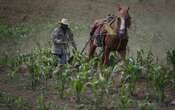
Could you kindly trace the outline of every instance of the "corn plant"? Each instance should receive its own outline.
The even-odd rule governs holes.
[[[131,58],[127,60],[129,61],[126,62],[126,66],[124,70],[124,76],[125,80],[129,85],[129,89],[130,93],[134,93],[133,92],[135,88],[136,83],[139,79],[141,75],[141,69],[140,65],[139,65],[134,61],[135,60]]]
[[[47,81],[52,75],[52,71],[54,70],[55,66],[57,63],[55,57],[51,54],[51,50],[46,48],[44,49],[40,48],[36,48],[30,53],[25,54],[27,53],[18,54],[14,56],[9,57],[11,56],[6,55],[3,62],[6,62],[11,69],[12,70],[9,74],[10,77],[13,78],[21,67],[23,65],[27,65],[27,66],[29,70],[32,82],[32,88],[34,89],[37,84],[42,81],[46,82],[45,83],[45,87],[47,88]]]
[[[108,95],[106,94],[110,95],[113,90],[112,74],[113,69],[111,68],[113,67],[107,67],[101,66],[100,69],[100,73],[98,73],[99,77],[98,75],[98,80],[100,81],[99,85],[100,83],[100,87],[104,96],[105,94]]]
[[[155,64],[152,68],[151,75],[152,73],[151,79],[151,83],[152,83],[154,87],[152,87],[156,90],[156,94],[158,98],[159,103],[160,102],[163,102],[165,98],[165,94],[164,91],[165,93],[165,88],[167,85],[169,81],[169,74],[168,74],[166,69],[161,67],[162,66],[156,65]]]
[[[32,88],[34,89],[38,83],[42,81],[42,80],[45,81],[45,86],[47,89],[47,81],[51,76],[51,74],[54,68],[55,63],[56,65],[56,61],[55,59],[51,54],[50,50],[48,49],[35,49],[32,53],[28,54],[24,54],[19,57],[21,62],[23,62],[19,64],[23,64],[24,63],[28,67],[30,74],[32,82]]]
[[[100,105],[102,102],[103,97],[102,97],[100,93],[101,93],[101,89],[99,87],[99,83],[100,83],[98,79],[94,78],[90,83],[94,96],[96,108],[98,109]]]
[[[21,66],[22,65],[22,61],[21,58],[23,58],[19,55],[12,56],[8,55],[5,55],[4,62],[5,60],[4,64],[5,62],[5,66],[9,67],[11,71],[10,72],[8,75],[11,77],[9,78],[13,78],[14,77]]]
[[[110,66],[113,67],[118,63],[120,59],[118,59],[116,52],[112,52],[110,56]]]
[[[133,101],[130,97],[130,93],[128,91],[129,89],[128,84],[122,84],[122,85],[119,91],[119,99],[120,101],[119,106],[121,110],[128,110],[131,105],[132,107]]]
[[[86,84],[86,78],[82,77],[81,75],[77,75],[75,79],[73,79],[73,87],[76,97],[76,102],[79,103],[81,99],[81,94],[84,90],[85,91],[87,85]]]
[[[21,97],[19,96],[13,96],[9,94],[4,92],[0,92],[0,100],[1,98],[0,102],[7,105],[8,106],[14,107],[18,109],[29,110],[33,109],[32,108],[31,103],[28,102]]]
[[[35,62],[33,62],[27,65],[29,69],[31,75],[32,85],[32,89],[35,89],[36,86],[39,82],[41,77],[40,70],[40,66],[39,68],[40,65]]]
[[[9,65],[9,57],[8,53],[6,53],[0,56],[0,65],[3,66],[1,65],[5,66]]]
[[[175,71],[175,50],[173,48],[171,51],[170,49],[167,53],[167,59],[168,63],[172,65]]]
[[[52,73],[55,68],[56,62],[55,57],[54,59],[53,55],[50,54],[50,51],[44,50],[43,53],[40,54],[39,57],[40,55],[39,60],[39,65],[41,69],[41,72],[40,70],[42,79],[45,83],[45,86],[47,90],[47,80],[52,77]]]
[[[83,92],[84,92],[88,83],[88,82],[90,79],[89,80],[90,75],[89,77],[90,71],[89,70],[91,69],[91,65],[88,64],[90,63],[85,63],[81,64],[81,65],[78,70],[75,77],[74,77],[72,81],[73,81],[73,89],[75,93],[77,98],[77,102],[80,102],[81,98],[82,91]]]
[[[154,60],[152,52],[150,50],[147,54],[143,49],[139,51],[137,51],[137,54],[136,61],[139,65],[144,66],[148,66],[148,65],[153,63]]]
[[[152,66],[154,63],[154,57],[151,51],[150,50],[147,54],[144,50],[139,50],[141,51],[137,51],[136,63],[142,67],[142,75],[148,79],[149,79],[149,75],[151,75],[147,73],[150,73]]]
[[[71,64],[74,64],[72,65],[77,64],[81,64],[86,63],[88,58],[84,55],[80,54],[82,53],[76,52],[75,52],[73,56],[73,58]]]
[[[106,81],[109,81],[111,77],[112,73],[112,68],[110,67],[104,67],[103,64],[100,68],[101,75],[105,78]]]
[[[23,54],[19,53],[21,54],[11,55],[7,53],[5,53],[1,59],[0,57],[1,63],[2,64],[3,62],[3,65],[9,67],[10,69],[10,73],[8,75],[12,78],[13,78],[21,67],[21,66],[26,64],[27,61],[31,58],[31,54],[29,54],[21,53]]]
[[[14,102],[14,97],[13,97],[10,95],[4,92],[0,92],[1,102],[7,105],[8,106],[12,105]]]
[[[93,78],[90,82],[89,80],[89,85],[92,85],[90,86],[94,97],[94,101],[96,109],[100,109],[101,104],[104,102],[104,96],[106,96],[110,94],[110,91],[112,86],[112,82],[107,80],[106,79],[102,74],[103,73],[98,73],[98,76],[97,77],[93,77]]]
[[[37,75],[36,73],[36,79],[38,76],[38,79],[40,79],[44,81],[45,81],[45,85],[47,89],[47,80],[52,76],[52,72],[56,63],[55,56],[54,58],[49,49],[37,49],[39,50],[34,50],[36,51],[34,55],[36,59],[34,60],[35,64],[33,65],[35,65],[37,70],[36,71]],[[38,74],[37,72],[38,70]]]
[[[144,63],[144,59],[145,61],[143,54],[144,56],[144,51],[142,50],[138,51],[137,50],[137,55],[136,60],[138,64],[143,65]]]
[[[140,101],[138,102],[138,106],[139,110],[157,110],[154,104],[148,101],[149,100],[143,100],[145,101]]]
[[[50,110],[51,106],[51,103],[50,102],[46,102],[43,95],[42,95],[38,97],[37,102],[37,106],[36,110]]]
[[[27,101],[23,99],[23,98],[19,96],[17,97],[16,98],[14,102],[14,104],[15,104],[17,108],[22,108],[26,110],[30,110],[32,108],[30,104],[31,103],[25,102]]]
[[[57,89],[59,94],[61,98],[64,98],[65,91],[68,85],[70,84],[71,80],[71,70],[69,65],[64,65],[64,67],[58,68],[56,68],[55,72],[54,70],[54,75],[56,79],[55,82],[56,80],[56,89]]]

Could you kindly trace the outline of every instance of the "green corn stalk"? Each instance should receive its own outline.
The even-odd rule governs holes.
[[[165,93],[165,88],[170,80],[169,73],[168,75],[167,70],[158,65],[154,65],[153,67],[152,74],[151,72],[152,76],[151,79],[152,77],[152,82],[156,91],[156,92],[159,102],[163,102],[165,98],[165,94],[164,91]]]
[[[169,64],[172,64],[174,71],[175,69],[175,49],[171,49],[173,50],[169,50],[167,53],[167,60]]]
[[[90,60],[89,65],[94,66],[92,67],[97,68],[98,64],[99,64],[100,60],[98,57],[94,57],[94,58]]]
[[[137,53],[136,61],[139,65],[144,66],[149,65],[147,64],[152,64],[154,59],[153,60],[153,55],[151,51],[150,50],[147,54],[142,48],[139,52],[138,50]]]
[[[17,108],[21,109],[19,108],[23,108],[25,110],[31,110],[32,107],[30,107],[32,106],[21,97],[16,97],[14,103],[17,107]]]
[[[150,101],[144,100],[145,101],[141,102],[139,100],[138,105],[139,110],[157,110],[154,104],[149,102]]]
[[[35,63],[32,63],[28,65],[29,70],[31,74],[32,84],[32,89],[34,90],[36,86],[39,82],[41,77],[40,70],[40,69],[39,65]]]
[[[120,102],[119,105],[120,109],[124,110],[128,110],[129,108],[133,103],[133,101],[130,97],[130,92],[128,92],[129,88],[127,84],[122,84],[122,86],[119,91],[119,98]]]
[[[54,58],[52,54],[51,56],[51,53],[49,49],[36,49],[30,54],[26,55],[26,56],[23,60],[28,67],[31,74],[32,84],[32,88],[34,89],[38,83],[42,81],[43,82],[45,82],[45,85],[44,83],[46,90],[47,88],[47,80],[52,76],[52,72],[56,63],[55,56]]]
[[[143,54],[144,56],[144,51],[142,50],[138,51],[137,50],[137,55],[136,60],[138,64],[143,65],[144,63],[144,58]]]
[[[83,79],[81,79],[78,75],[76,79],[75,78],[73,82],[73,86],[76,96],[76,102],[79,103],[81,99],[81,94],[84,90],[85,91],[86,86],[86,82],[83,81]]]
[[[40,56],[39,61],[41,70],[42,78],[45,83],[45,87],[47,90],[47,80],[52,77],[52,73],[55,67],[56,63],[55,57],[54,57],[48,53],[51,53],[45,50],[42,51],[44,51]]]
[[[94,95],[97,96],[98,92],[98,85],[99,81],[98,80],[94,78],[90,83],[91,84]]]
[[[135,59],[129,59],[126,64],[126,67],[124,71],[124,77],[126,78],[125,81],[128,82],[129,86],[129,90],[131,94],[132,94],[135,88],[136,83],[139,79],[141,74],[141,69],[140,65],[136,64],[137,63],[133,60]]]
[[[31,54],[27,54],[23,53],[25,54],[18,54],[14,56],[6,55],[5,57],[6,65],[11,68],[11,71],[8,75],[12,78],[13,78],[21,67],[22,65],[26,65],[26,64],[29,60],[31,58]]]
[[[169,76],[173,86],[174,86],[175,89],[175,49],[172,49],[168,51],[167,54],[167,63],[171,65],[172,65],[172,69],[170,65],[169,69],[168,67],[170,75]],[[169,65],[168,64],[168,66],[169,66]]]
[[[109,94],[112,89],[112,80],[110,80],[111,74],[112,73],[111,70],[112,72],[111,68],[107,68],[109,69],[104,69],[104,70],[101,74],[100,72],[98,77],[99,79],[98,78],[99,82],[98,86],[99,84],[99,89],[101,89],[101,96],[103,97],[105,95]]]
[[[109,94],[110,87],[113,86],[111,84],[113,83],[111,83],[104,78],[101,73],[98,73],[99,75],[97,78],[95,77],[92,79],[93,80],[88,83],[90,84],[94,95],[95,101],[96,109],[99,109],[100,105],[103,101],[104,96]]]
[[[45,82],[45,86],[47,89],[47,80],[52,76],[52,72],[54,68],[57,63],[54,56],[51,54],[51,50],[47,48],[42,49],[42,48],[37,49],[37,48],[30,53],[21,53],[14,56],[9,57],[8,55],[4,56],[4,61],[2,62],[6,62],[9,66],[11,68],[11,72],[9,74],[10,77],[13,78],[21,67],[23,65],[27,65],[28,69],[29,69],[32,81],[32,88],[34,89],[37,84],[42,81]]]
[[[50,110],[51,106],[51,103],[50,102],[46,102],[44,99],[44,96],[42,95],[38,97],[37,102],[37,106],[36,110]]]
[[[9,61],[10,59],[8,53],[6,53],[0,56],[0,66],[8,66],[9,65]]]
[[[0,90],[0,95],[1,103],[6,104],[9,108],[9,106],[12,107],[19,109],[26,110],[31,110],[32,108],[31,103],[28,102],[21,97],[19,95],[18,97],[14,96],[11,95],[4,92],[1,92]]]
[[[64,65],[64,67],[62,68],[56,68],[58,69],[54,71],[54,75],[56,76],[56,87],[61,98],[64,98],[64,95],[67,84],[68,86],[71,81],[71,72],[69,68],[70,68],[69,65]]]
[[[104,80],[108,82],[110,80],[112,72],[112,68],[108,67],[108,68],[103,66],[101,67],[100,68],[101,72],[100,76],[101,74],[104,78]]]
[[[94,96],[95,100],[96,109],[100,109],[99,108],[100,105],[98,105],[102,102],[102,98],[103,97],[99,96],[100,92],[99,87],[99,80],[95,78],[90,82],[88,83],[91,85]]]
[[[41,76],[41,71],[40,64],[38,58],[38,56],[34,54],[37,54],[35,53],[34,52],[32,59],[31,57],[30,62],[27,63],[27,65],[29,69],[31,75],[32,85],[32,89],[35,89],[36,85],[39,83]]]
[[[9,78],[14,78],[19,69],[23,63],[24,56],[23,56],[19,54],[20,55],[12,56],[11,58],[9,57],[8,61],[9,59],[8,64],[11,69],[11,72],[7,75],[11,77]]]
[[[77,98],[77,102],[78,104],[81,100],[81,96],[82,92],[84,92],[87,86],[88,78],[88,65],[85,64],[79,71],[76,76],[73,80],[73,88],[75,92]]]

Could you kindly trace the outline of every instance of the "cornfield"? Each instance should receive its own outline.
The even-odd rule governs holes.
[[[174,50],[168,51],[167,56],[169,66],[164,66],[156,62],[155,58],[151,52],[146,53],[142,50],[137,52],[137,58],[128,58],[123,65],[117,63],[107,66],[101,65],[101,61],[100,58],[96,57],[90,60],[84,55],[82,55],[78,52],[75,53],[72,62],[61,67],[56,66],[58,61],[55,56],[51,54],[51,49],[35,49],[34,51],[28,54],[20,54],[11,58],[7,55],[3,57],[2,63],[12,69],[8,76],[13,79],[17,76],[22,65],[26,65],[27,69],[29,73],[28,77],[30,81],[30,87],[34,91],[39,89],[36,88],[40,88],[44,91],[37,101],[38,105],[37,110],[49,110],[53,104],[45,103],[44,97],[49,89],[56,91],[57,95],[62,99],[73,98],[73,99],[77,105],[80,105],[80,108],[86,108],[95,110],[106,109],[116,109],[127,110],[130,108],[136,108],[140,110],[148,110],[146,109],[154,110],[159,109],[151,102],[156,102],[160,105],[166,101],[166,94],[165,92],[167,88],[173,88],[175,90],[174,58],[175,58]],[[135,99],[137,92],[138,87],[140,83],[145,83],[148,91],[143,95],[143,101],[139,101]],[[120,76],[122,80],[117,84],[114,80]],[[12,103],[8,101],[13,100],[14,99],[10,99],[4,103]],[[21,99],[18,98],[18,102],[22,104]],[[117,58],[113,56],[113,60],[117,60]]]

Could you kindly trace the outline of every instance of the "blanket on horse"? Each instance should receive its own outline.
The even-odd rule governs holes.
[[[94,38],[98,47],[103,47],[104,45],[105,36],[107,35],[111,37],[113,39],[113,38],[118,40],[114,40],[114,42],[112,41],[110,48],[113,50],[112,46],[113,47],[115,48],[114,50],[116,50],[121,51],[126,49],[126,47],[128,40],[126,37],[127,35],[122,36],[124,37],[119,36],[121,35],[117,33],[115,29],[113,29],[111,25],[115,22],[118,22],[116,16],[112,15],[113,16],[107,16],[107,18],[105,18],[102,22],[98,23],[98,22],[94,24],[91,30],[90,35],[93,40]]]
[[[113,15],[108,15],[101,23],[97,23],[94,25],[93,26],[90,33],[91,38],[95,39],[93,38],[95,38],[96,42],[99,47],[103,46],[104,42],[104,38],[107,33],[110,34],[114,34],[115,33],[110,26],[110,24],[112,24],[115,20],[115,16]]]
[[[112,15],[108,15],[106,18],[99,22],[98,21],[95,23],[91,29],[91,30],[90,34],[91,38],[95,39],[97,44],[99,47],[103,46],[104,42],[104,38],[107,34],[111,36],[112,37],[118,36],[117,35],[117,34],[116,30],[111,27],[112,24],[117,20],[116,17],[117,16]]]

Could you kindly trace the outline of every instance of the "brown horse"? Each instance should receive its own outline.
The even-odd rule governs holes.
[[[129,14],[129,7],[125,6],[118,6],[117,11],[117,16],[112,17],[114,18],[114,19],[107,23],[105,23],[105,19],[96,20],[93,25],[90,35],[90,41],[89,58],[91,58],[92,57],[96,49],[99,45],[97,44],[97,40],[95,34],[94,34],[97,29],[100,30],[100,34],[101,32],[104,36],[103,37],[103,46],[102,46],[104,51],[103,52],[103,64],[109,64],[109,56],[111,51],[117,51],[120,55],[121,59],[124,60],[126,55],[126,48],[128,41],[128,31],[127,33],[129,26],[130,28],[131,22],[131,18]]]

